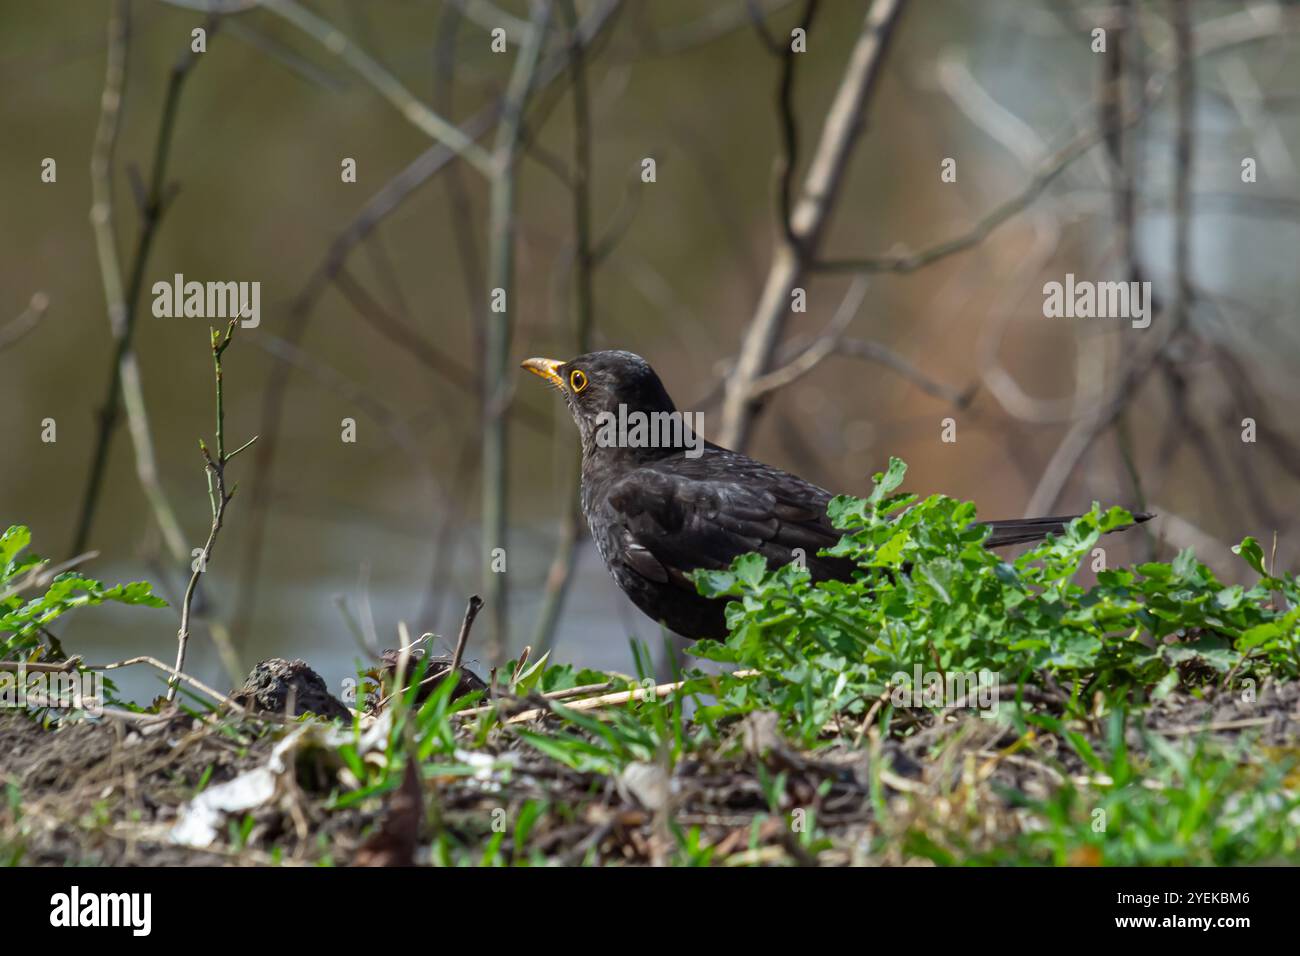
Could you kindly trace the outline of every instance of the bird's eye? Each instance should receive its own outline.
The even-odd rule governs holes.
[[[570,387],[574,394],[580,393],[588,386],[588,379],[584,372],[580,370],[573,370],[570,375]]]

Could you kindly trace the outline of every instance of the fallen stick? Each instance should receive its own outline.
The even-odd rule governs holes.
[[[563,705],[569,709],[583,711],[621,704],[636,700],[645,700],[663,697],[683,687],[689,681],[678,681],[599,695],[574,701]],[[504,722],[508,724],[528,721],[552,712],[549,708],[533,708],[507,718]],[[496,705],[484,705],[457,712],[458,717],[476,716],[496,709]],[[555,700],[574,693],[583,688],[572,688],[541,695],[546,699]],[[730,676],[743,678],[758,675],[757,669],[733,672]],[[594,688],[602,685],[590,685]]]
[[[233,700],[194,678],[150,656],[140,656],[113,663],[96,665],[92,664],[84,665],[86,669],[105,671],[140,664],[147,664],[169,675],[175,680],[179,680],[184,682],[244,715],[249,715],[247,709]]]
[[[1264,726],[1272,722],[1280,715],[1283,719],[1294,719],[1294,715],[1289,715],[1285,713],[1255,718],[1246,718],[1201,724],[1157,729],[1156,733],[1166,736],[1174,736],[1193,735],[1201,733],[1243,729],[1254,727]]]
[[[477,595],[472,595],[469,599],[459,633],[449,670],[454,673],[459,670],[475,618],[484,606],[484,601]]]
[[[75,656],[57,663],[13,661],[0,661],[0,671],[36,673],[66,673],[75,669],[82,661],[81,656]]]

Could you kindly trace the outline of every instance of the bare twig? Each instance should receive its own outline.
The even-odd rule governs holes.
[[[629,690],[603,694],[574,701],[564,704],[567,709],[578,711],[592,710],[637,701],[644,701],[665,697],[685,686],[689,681],[684,680],[657,684],[651,687],[639,687]],[[528,722],[552,712],[550,707],[530,709],[512,716],[504,722],[511,724]],[[731,676],[737,678],[746,678],[757,675],[758,671],[747,670],[734,672]],[[462,717],[481,712],[487,708],[471,708],[457,714]]]
[[[235,492],[233,487],[227,490],[225,469],[229,462],[256,441],[256,436],[227,455],[224,431],[224,395],[222,357],[230,343],[239,320],[232,320],[223,335],[214,329],[211,333],[211,348],[213,360],[216,398],[216,452],[215,457],[201,439],[199,444],[205,463],[212,520],[208,538],[196,561],[183,598],[175,673],[183,672],[190,633],[191,604],[200,578],[207,568],[217,537],[223,526],[226,509]],[[173,700],[178,688],[174,678],[168,685],[167,700]]]
[[[65,659],[56,663],[24,661],[0,661],[0,671],[12,673],[70,673],[82,665],[82,658],[78,656]]]
[[[451,6],[460,14],[487,32],[497,28],[505,30],[508,41],[515,44],[521,44],[525,42],[529,26],[528,20],[519,18],[509,13],[498,5],[487,0],[453,0]]]
[[[1024,190],[993,209],[964,233],[919,251],[852,259],[822,259],[811,265],[816,271],[908,274],[976,246],[999,227],[1027,208],[1075,161],[1086,154],[1113,131],[1095,126],[1078,134],[1040,164],[1036,173]],[[1275,36],[1288,20],[1276,7],[1258,11],[1228,15],[1203,24],[1193,47],[1193,56],[1202,57]],[[1121,122],[1126,128],[1140,122],[1150,108],[1161,100],[1177,67],[1176,50],[1163,55],[1164,67],[1151,76],[1137,102],[1122,112]]]
[[[112,180],[113,162],[120,125],[131,26],[129,0],[115,0],[110,19],[110,39],[100,117],[91,157],[92,203],[90,218],[94,232],[110,327],[116,339],[125,333],[127,312],[115,232]],[[167,550],[174,562],[183,565],[187,557],[187,550],[180,524],[159,479],[138,361],[132,347],[123,352],[120,375],[122,399],[135,453],[137,477],[153,512]]]
[[[795,113],[794,96],[795,67],[797,54],[793,42],[777,45],[775,39],[768,35],[759,11],[751,4],[751,12],[755,14],[755,24],[768,43],[781,55],[782,68],[778,94],[778,107],[783,143],[778,179],[778,219],[787,243],[796,248],[801,247],[805,237],[795,231],[793,222],[794,186],[798,156],[798,125]],[[819,6],[818,0],[805,0],[799,27],[807,37]]]
[[[881,343],[875,341],[853,338],[843,338],[837,343],[836,354],[871,361],[891,369],[926,393],[957,408],[964,408],[969,405],[977,389],[977,384],[960,390],[929,377],[901,356]]]
[[[874,90],[894,26],[903,7],[903,0],[875,0],[870,8],[823,127],[804,182],[802,194],[789,216],[789,229],[774,256],[761,299],[744,338],[737,364],[727,383],[719,440],[722,445],[743,451],[758,406],[751,387],[768,369],[790,312],[790,295],[804,274],[808,262],[816,258],[820,240],[838,194],[854,138],[860,126],[863,109]]]
[[[1120,254],[1130,283],[1141,283],[1145,278],[1136,242],[1138,181],[1141,127],[1126,128],[1122,121],[1128,90],[1129,73],[1133,73],[1139,90],[1146,80],[1141,35],[1136,26],[1136,0],[1121,0],[1116,9],[1117,24],[1112,30],[1114,41],[1112,56],[1105,58],[1099,100],[1099,124],[1106,132],[1106,146],[1110,161],[1109,170],[1113,185],[1115,218],[1119,232]],[[1121,410],[1114,428],[1123,474],[1132,489],[1133,501],[1138,510],[1146,511],[1146,494],[1138,466],[1128,418],[1128,408]],[[1155,560],[1155,534],[1145,527],[1141,536],[1146,544],[1147,560]]]
[[[318,42],[322,47],[342,60],[386,99],[410,122],[427,135],[455,152],[487,177],[493,176],[492,162],[485,150],[456,126],[436,114],[405,88],[398,79],[330,23],[292,0],[261,0],[262,7],[282,17]]]
[[[1146,357],[1134,360],[1096,407],[1087,411],[1069,429],[1046,466],[1024,512],[1026,516],[1048,514],[1056,503],[1075,467],[1097,438],[1116,421],[1120,412],[1136,393],[1156,358],[1161,346],[1156,347],[1147,351]]]
[[[224,27],[231,34],[285,67],[288,71],[330,95],[340,95],[346,92],[347,84],[332,73],[313,64],[309,58],[298,53],[289,46],[251,25],[248,19],[229,18]]]
[[[47,295],[38,291],[32,295],[28,305],[23,312],[0,329],[0,351],[11,347],[37,326],[47,313],[49,302]]]
[[[856,315],[866,295],[868,280],[861,275],[854,280],[826,330],[807,348],[791,361],[755,380],[751,387],[753,395],[757,398],[790,385],[810,372],[824,359],[839,349],[845,331]]]
[[[573,314],[574,330],[573,341],[574,355],[590,351],[594,318],[593,283],[594,260],[590,204],[591,128],[585,57],[573,0],[560,0],[567,28],[574,115],[573,161],[570,177],[572,191],[574,232],[574,268],[575,290]],[[549,571],[532,644],[543,654],[551,648],[573,575],[582,525],[579,501],[581,475],[579,457],[570,453],[568,458],[559,538]]]
[[[712,42],[754,22],[756,17],[765,17],[791,4],[795,0],[736,0],[729,5],[715,4],[695,20],[660,31],[637,31],[635,35],[641,54],[647,56],[673,56]]]
[[[475,354],[485,354],[488,305],[482,293],[486,286],[474,218],[472,202],[462,171],[458,164],[450,164],[443,176],[444,190],[450,209],[450,220],[460,265],[459,272],[470,313],[471,336],[475,346]],[[462,17],[461,5],[454,3],[444,4],[439,17],[434,53],[435,75],[434,98],[437,109],[450,114],[453,108],[455,85],[455,57],[457,46],[457,33]],[[481,403],[485,393],[482,378],[484,369],[481,364],[473,370],[474,384],[472,391]]]
[[[468,601],[463,619],[460,628],[449,670],[454,673],[458,670],[463,660],[464,654],[474,621],[484,604],[483,600],[477,595],[472,595]]]
[[[144,408],[131,348],[148,256],[170,194],[165,188],[166,164],[175,130],[180,93],[199,55],[188,49],[172,68],[157,138],[150,183],[142,211],[142,221],[131,271],[123,292],[111,233],[111,204],[107,193],[109,165],[118,122],[125,57],[125,36],[115,20],[112,47],[118,47],[121,61],[116,64],[111,56],[93,167],[97,201],[92,209],[92,221],[96,226],[103,275],[116,344],[111,366],[110,380],[101,410],[99,428],[72,550],[83,551],[90,535],[105,474],[110,441],[117,422],[119,399],[129,381],[132,392],[131,407],[137,418]],[[179,540],[182,556],[186,550],[173,519],[159,518],[171,549]],[[218,20],[208,20],[209,36],[216,31]],[[166,515],[171,511],[165,507],[155,514]],[[148,447],[137,442],[137,452]],[[151,500],[156,505],[160,499],[155,495]],[[152,463],[150,452],[145,462]]]
[[[1286,715],[1278,714],[1264,717],[1250,718],[1243,718],[1232,720],[1209,722],[1203,724],[1162,728],[1157,728],[1155,732],[1170,736],[1185,736],[1266,726],[1275,721],[1283,722],[1288,719]]]
[[[1191,193],[1195,103],[1195,56],[1190,4],[1187,0],[1169,0],[1170,17],[1174,32],[1176,127],[1174,150],[1174,243],[1173,256],[1174,288],[1169,313],[1170,324],[1177,330],[1187,324],[1190,292]]]
[[[977,389],[975,385],[960,390],[931,378],[888,346],[874,340],[840,337],[836,343],[834,354],[876,363],[892,370],[915,385],[924,392],[957,408],[964,408],[969,405]],[[703,410],[711,407],[721,399],[725,386],[725,378],[735,366],[734,360],[721,363],[721,381],[692,406]],[[792,337],[777,353],[777,365],[784,365],[794,361],[810,344],[806,337]]]
[[[230,698],[177,668],[171,667],[151,656],[139,656],[107,664],[84,664],[86,670],[100,670],[104,671],[142,664],[151,666],[170,676],[168,695],[169,701],[174,699],[177,682],[183,682],[208,695],[218,702],[231,708],[240,714],[247,714],[246,709]]]
[[[536,78],[540,54],[551,11],[551,0],[533,0],[529,36],[518,52],[507,90],[492,156],[492,175],[490,205],[488,276],[489,289],[501,291],[505,298],[504,308],[491,314],[485,353],[482,492],[482,564],[483,588],[489,608],[490,621],[486,656],[493,665],[499,662],[508,636],[507,577],[494,568],[496,554],[505,552],[507,541],[506,513],[508,497],[507,437],[507,413],[512,389],[509,352],[516,302],[514,284],[516,169],[522,117]]]

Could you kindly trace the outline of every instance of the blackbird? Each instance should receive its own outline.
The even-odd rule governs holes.
[[[580,431],[582,451],[580,502],[594,542],[615,582],[642,612],[685,638],[725,637],[725,600],[701,597],[688,575],[698,569],[724,569],[743,553],[757,552],[766,558],[770,568],[790,562],[799,548],[813,580],[851,579],[855,566],[851,561],[818,555],[842,538],[826,514],[832,493],[796,476],[705,440],[682,421],[660,379],[644,358],[627,351],[595,351],[564,362],[530,357],[521,364],[560,391]],[[1076,515],[981,522],[993,528],[985,546],[997,547],[1035,541],[1062,530]],[[1136,522],[1152,517],[1137,513]]]

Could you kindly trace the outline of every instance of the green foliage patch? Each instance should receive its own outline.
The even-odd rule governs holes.
[[[894,458],[868,498],[836,497],[828,512],[844,539],[825,554],[853,560],[860,570],[852,582],[815,582],[795,563],[769,570],[760,555],[740,556],[727,571],[698,571],[694,578],[701,594],[729,598],[727,639],[695,643],[692,654],[759,673],[758,679],[728,680],[717,714],[771,708],[786,717],[786,730],[811,743],[835,715],[861,715],[897,675],[910,675],[916,665],[945,672],[993,672],[1004,686],[1049,678],[1070,687],[1076,700],[1092,689],[1161,695],[1246,675],[1295,678],[1300,625],[1300,581],[1268,570],[1259,543],[1248,537],[1235,550],[1260,577],[1251,587],[1225,586],[1189,549],[1170,562],[1100,570],[1095,584],[1085,588],[1074,579],[1105,533],[1130,524],[1133,517],[1121,508],[1093,508],[1065,529],[1010,561],[983,546],[989,529],[977,521],[974,504],[936,495],[927,498],[896,492],[906,472],[904,463]]]
[[[37,578],[47,559],[26,551],[31,541],[30,529],[21,525],[15,525],[8,528],[0,538],[0,659],[7,659],[29,652],[38,645],[41,632],[69,611],[79,607],[102,604],[107,601],[152,607],[166,607],[166,602],[152,593],[152,586],[147,582],[135,582],[106,587],[99,581],[75,571],[65,571],[44,582]],[[39,591],[41,583],[45,585],[43,593],[35,597],[25,597],[30,585]]]

